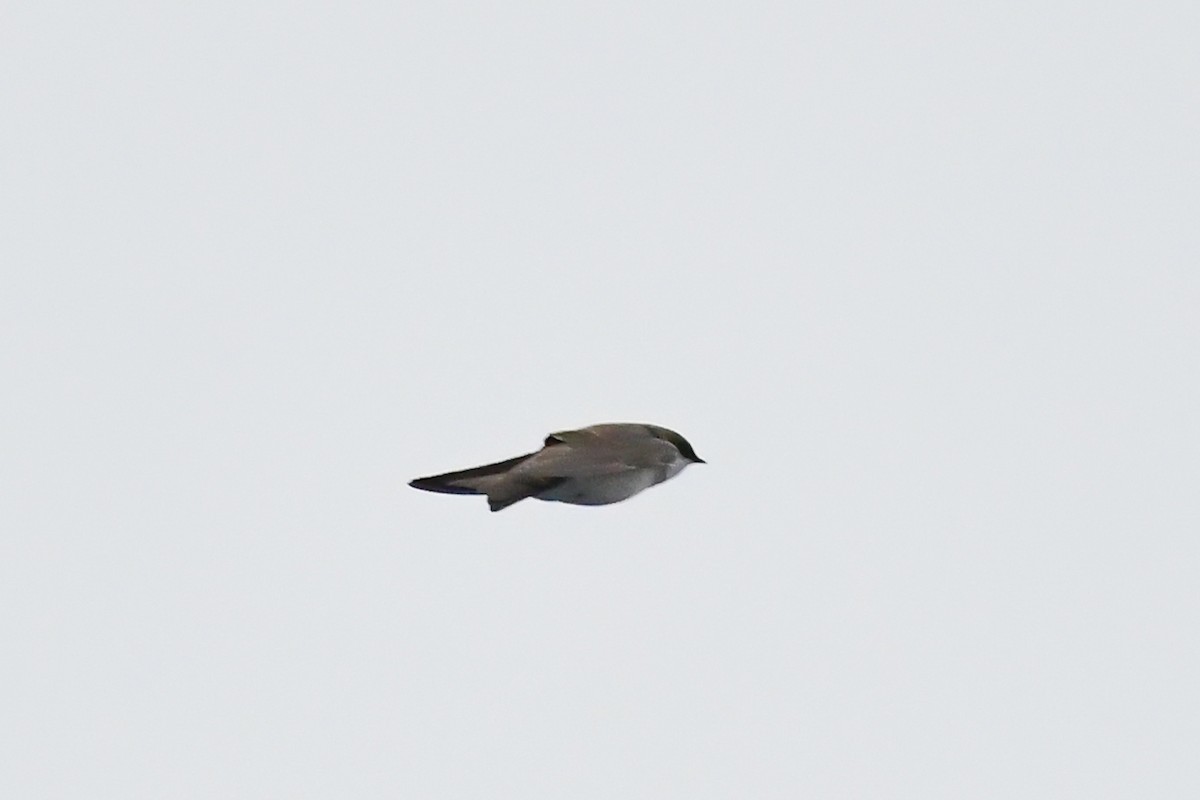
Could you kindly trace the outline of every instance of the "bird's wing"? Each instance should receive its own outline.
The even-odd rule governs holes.
[[[561,444],[573,445],[580,447],[584,447],[596,440],[596,434],[586,429],[574,430],[557,432],[549,434],[544,441],[544,447],[550,447]]]
[[[661,467],[672,462],[676,456],[673,447],[665,441],[649,438],[612,442],[584,431],[572,431],[551,436],[554,442],[513,468],[513,474],[571,478],[585,478],[619,474],[631,470]]]
[[[478,494],[486,492],[486,487],[495,483],[496,479],[505,475],[514,467],[533,457],[537,453],[532,453],[492,464],[417,479],[410,482],[410,486],[427,491],[456,494]]]

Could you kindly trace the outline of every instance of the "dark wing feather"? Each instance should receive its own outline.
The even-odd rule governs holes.
[[[414,488],[434,492],[456,494],[478,494],[485,493],[480,490],[456,484],[460,481],[489,476],[505,473],[517,465],[532,457],[534,452],[503,461],[464,470],[416,479],[408,484]]]

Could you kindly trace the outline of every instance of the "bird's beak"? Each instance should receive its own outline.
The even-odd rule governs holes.
[[[694,460],[694,463],[706,464],[708,462],[698,457]]]

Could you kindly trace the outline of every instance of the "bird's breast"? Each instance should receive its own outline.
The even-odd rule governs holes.
[[[560,484],[552,489],[537,495],[538,499],[581,505],[601,505],[619,502],[628,498],[661,481],[666,477],[660,470],[640,469],[626,472],[616,475],[571,479]]]

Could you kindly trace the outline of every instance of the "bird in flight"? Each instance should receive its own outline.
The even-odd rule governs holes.
[[[652,486],[672,478],[691,463],[703,463],[687,440],[676,432],[656,425],[628,423],[609,423],[550,434],[539,451],[492,464],[413,480],[409,485],[420,490],[451,494],[486,495],[491,511],[499,511],[527,497],[579,505],[605,505],[622,501]]]

